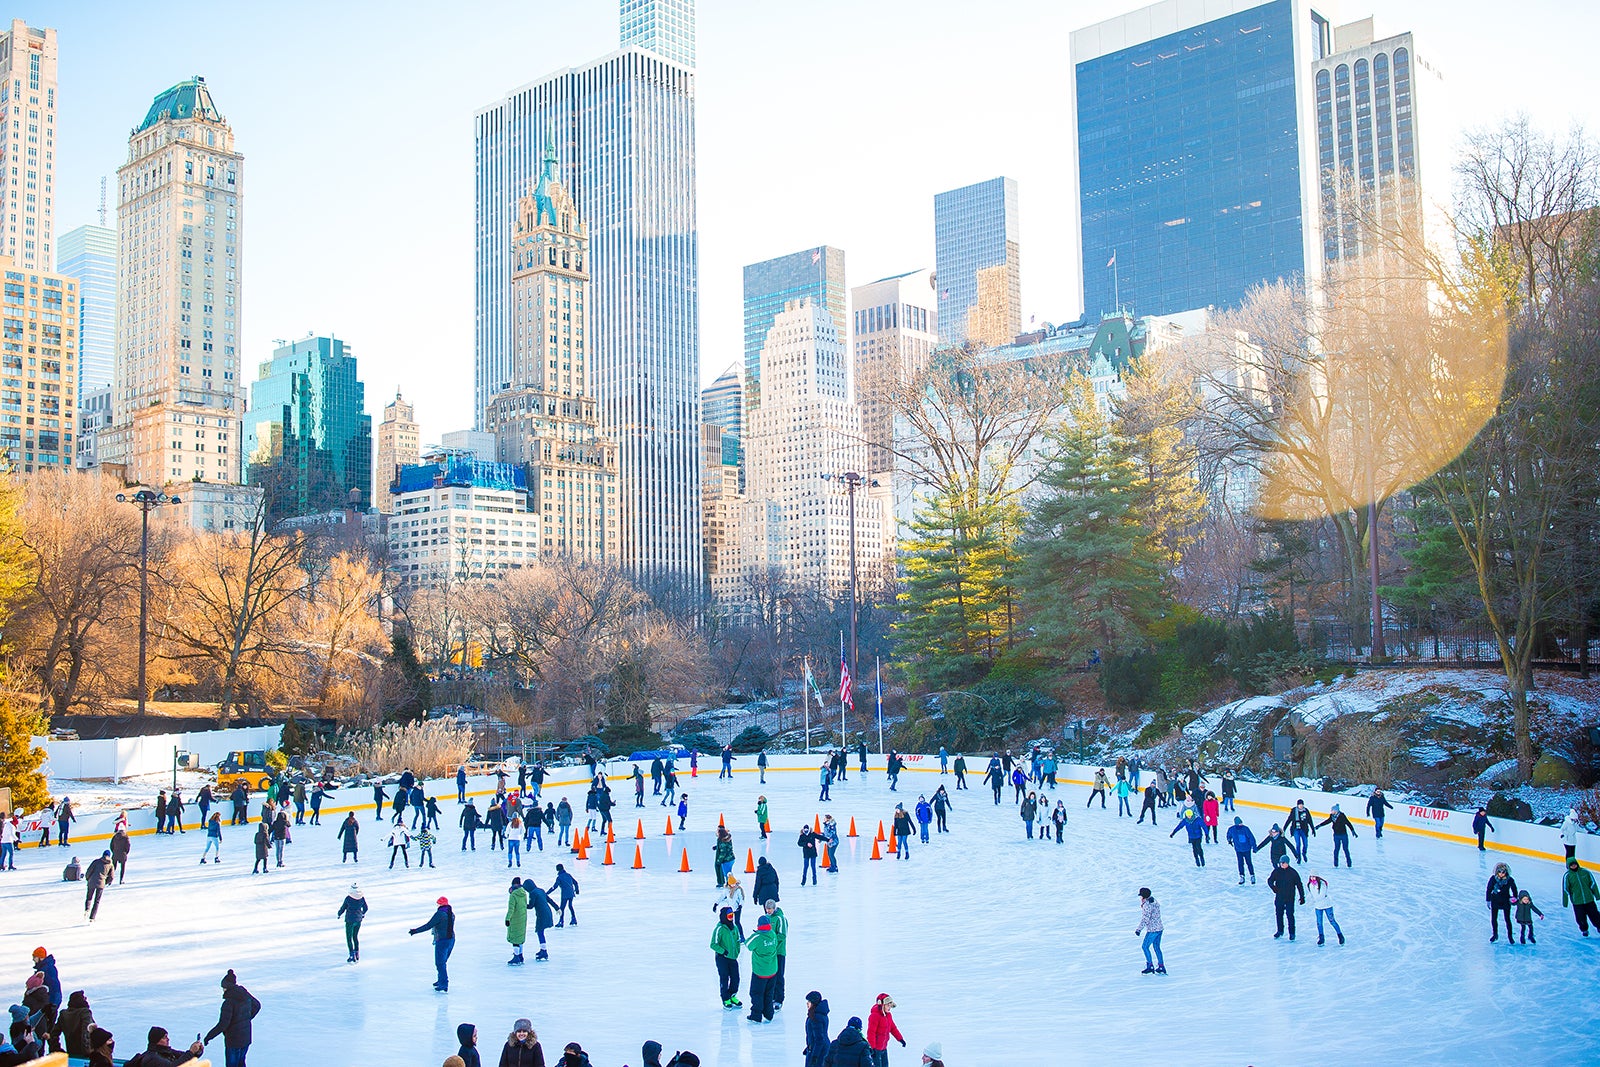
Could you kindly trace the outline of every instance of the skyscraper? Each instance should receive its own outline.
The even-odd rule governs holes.
[[[833,320],[836,337],[848,338],[847,306],[848,294],[845,282],[845,255],[842,250],[825,245],[745,266],[743,273],[745,358],[743,396],[746,416],[761,404],[761,354],[769,332],[777,317],[790,303],[808,301],[822,309]]]
[[[333,337],[311,336],[281,345],[261,367],[258,380],[252,384],[250,410],[244,421],[244,447],[247,455],[249,484],[267,489],[269,513],[276,519],[343,508],[353,501],[361,509],[372,501],[372,418],[365,412],[363,383],[358,379],[356,359],[342,340]]]
[[[691,68],[695,67],[695,17],[693,0],[622,0],[620,7],[620,42],[623,47],[636,45]]]
[[[743,423],[742,393],[740,367],[736,364],[731,366],[701,392],[702,423],[715,425],[737,438],[742,436]]]
[[[215,105],[204,79],[196,76],[159,93],[130,137],[128,162],[118,170],[119,310],[112,429],[101,437],[101,463],[123,463],[128,481],[154,485],[192,479],[237,484],[240,472],[241,385],[237,352],[242,300],[242,155],[235,150],[233,131]]]
[[[398,390],[394,401],[384,407],[383,417],[377,429],[373,493],[374,507],[382,514],[393,514],[394,498],[391,490],[400,467],[418,464],[420,457],[420,430],[415,418],[413,406],[404,400]]]
[[[46,469],[70,469],[74,460],[74,436],[77,429],[78,325],[76,279],[36,270],[17,269],[8,256],[0,255],[0,276],[4,276],[0,307],[4,317],[3,349],[0,353],[0,449],[12,470],[25,473]]]
[[[695,74],[691,67],[635,44],[584,66],[563,70],[512,92],[476,115],[476,418],[481,427],[492,395],[513,385],[512,244],[517,202],[538,178],[544,146],[553,139],[559,173],[590,233],[589,371],[604,436],[617,442],[620,558],[646,587],[699,593],[701,568],[697,222],[695,190]]]
[[[24,21],[13,19],[7,32],[0,33],[0,209],[8,218],[0,253],[11,257],[16,265],[26,271],[50,270],[52,266],[56,94],[57,86],[57,45],[56,30],[30,28]]]
[[[1237,306],[1251,286],[1301,274],[1320,259],[1315,206],[1316,158],[1310,131],[1310,64],[1328,51],[1328,21],[1303,0],[1229,0],[1201,5],[1167,1],[1072,33],[1075,138],[1079,156],[1079,211],[1085,310],[1092,315],[1121,306],[1158,316],[1197,308]]]
[[[520,200],[514,235],[511,302],[513,310],[512,387],[491,397],[486,415],[486,428],[494,435],[497,460],[524,468],[531,509],[541,515],[527,558],[564,556],[588,562],[616,561],[619,536],[616,444],[601,435],[596,404],[588,388],[589,235],[586,226],[558,175],[554,147],[549,145],[537,186]]]
[[[887,476],[895,469],[894,446],[895,411],[890,392],[897,383],[906,382],[923,367],[938,344],[936,296],[930,271],[923,269],[881,279],[852,289],[855,391],[862,414],[862,432],[868,444],[866,472]]]
[[[961,345],[970,339],[984,347],[1008,343],[1021,331],[1019,224],[1016,181],[1002,176],[935,195],[935,273],[938,286],[938,334],[942,344]]]
[[[86,224],[62,234],[57,243],[58,272],[78,279],[79,297],[79,339],[80,343],[78,388],[80,394],[113,384],[116,331],[116,294],[117,237],[115,228]]]

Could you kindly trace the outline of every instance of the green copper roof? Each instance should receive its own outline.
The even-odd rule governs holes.
[[[134,132],[140,132],[151,127],[166,117],[179,121],[199,117],[213,121],[224,121],[221,113],[215,106],[204,78],[196,76],[170,87],[155,97],[144,119]]]
[[[557,223],[556,213],[550,191],[550,185],[558,180],[556,151],[552,140],[547,140],[543,161],[543,168],[534,191],[535,207],[535,225],[541,225],[547,221],[553,225]]]

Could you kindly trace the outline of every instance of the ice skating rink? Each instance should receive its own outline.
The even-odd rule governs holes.
[[[231,967],[260,1002],[251,1067],[437,1065],[454,1050],[457,1023],[477,1024],[484,1063],[495,1064],[513,1019],[531,1018],[551,1063],[567,1041],[579,1041],[598,1067],[637,1066],[643,1040],[696,1051],[707,1065],[799,1065],[807,991],[816,987],[831,1002],[830,1035],[889,991],[909,1048],[891,1044],[890,1063],[915,1066],[924,1043],[940,1040],[950,1067],[1097,1062],[1284,1065],[1600,1063],[1600,935],[1584,940],[1560,902],[1559,866],[1391,833],[1376,843],[1365,826],[1351,844],[1356,868],[1333,870],[1327,828],[1313,842],[1311,864],[1329,878],[1347,945],[1316,946],[1314,913],[1300,909],[1298,941],[1274,941],[1265,849],[1256,855],[1259,885],[1239,887],[1230,846],[1207,846],[1208,867],[1198,870],[1168,808],[1157,830],[1085,803],[1087,788],[1061,787],[1070,817],[1065,845],[1026,840],[1009,793],[998,808],[973,769],[944,833],[903,860],[868,861],[878,821],[942,780],[935,772],[908,771],[893,795],[881,770],[834,785],[832,803],[817,804],[816,770],[771,772],[763,788],[745,757],[734,780],[682,776],[692,806],[688,833],[663,838],[666,811],[646,794],[644,871],[631,870],[636,816],[630,783],[618,780],[616,866],[601,866],[602,846],[580,863],[551,847],[523,858],[521,873],[549,888],[558,859],[580,880],[579,926],[550,931],[551,962],[510,968],[502,918],[511,874],[480,830],[476,852],[460,853],[453,783],[429,783],[445,813],[436,871],[387,869],[386,828],[361,804],[362,863],[341,865],[335,833],[342,814],[294,831],[285,869],[252,877],[250,833],[225,827],[225,864],[199,866],[204,836],[135,837],[127,884],[108,889],[96,924],[83,923],[82,886],[58,881],[68,854],[88,863],[101,845],[23,850],[17,872],[0,875],[0,978],[18,1001],[35,944],[54,952],[66,992],[82,988],[124,1057],[141,1050],[148,1026],[165,1025],[179,1046],[216,1022],[222,973]],[[721,1009],[708,942],[714,921],[713,832],[722,813],[733,832],[741,875],[747,848],[778,866],[789,930],[786,1007],[770,1025]],[[1501,857],[1549,918],[1536,924],[1538,946],[1490,945],[1484,882]],[[798,829],[820,811],[861,830],[819,887],[799,887]],[[447,895],[459,914],[449,994],[434,993],[430,944],[405,931],[428,920],[437,896]],[[1167,978],[1141,975],[1136,891],[1149,885],[1164,908]],[[360,963],[348,966],[337,909],[351,880],[359,880],[369,904]],[[760,842],[752,815],[758,792],[769,797],[773,838]],[[567,797],[582,817],[583,786],[552,784],[544,798]],[[1259,838],[1277,816],[1239,809]],[[366,801],[370,790],[349,790],[334,805]],[[748,956],[741,956],[742,997],[749,987]],[[743,925],[752,933],[757,909],[747,903]],[[694,872],[676,870],[686,845]],[[220,1038],[207,1052],[221,1063]]]

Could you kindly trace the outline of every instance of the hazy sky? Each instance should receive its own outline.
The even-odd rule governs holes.
[[[331,332],[354,347],[375,421],[398,385],[415,402],[425,441],[470,424],[473,371],[473,112],[514,87],[615,50],[618,30],[615,0],[425,3],[407,0],[219,5],[18,0],[11,14],[60,31],[56,233],[95,220],[102,174],[115,211],[115,170],[127,159],[127,136],[158,91],[192,74],[204,75],[245,156],[243,349],[247,380],[278,339]],[[932,263],[932,194],[1002,173],[1020,182],[1024,315],[1064,322],[1080,313],[1077,252],[1068,243],[1073,161],[1065,103],[1070,31],[1141,5],[1133,0],[724,0],[699,0],[698,160],[703,381],[709,381],[742,355],[741,266],[825,242],[845,249],[851,286]],[[1581,0],[1347,0],[1336,13],[1341,22],[1375,13],[1379,34],[1413,30],[1421,55],[1444,72],[1457,128],[1523,110],[1551,129],[1577,121],[1600,133],[1592,42],[1600,38],[1600,5]]]

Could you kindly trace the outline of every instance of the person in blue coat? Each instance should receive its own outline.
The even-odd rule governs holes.
[[[535,917],[535,932],[540,948],[535,957],[537,961],[549,960],[545,931],[554,926],[554,908],[548,896],[544,890],[530,880],[523,883],[523,887],[529,898],[529,906]]]
[[[261,1003],[239,984],[234,971],[230,968],[221,981],[223,998],[218,1021],[204,1037],[203,1043],[208,1043],[219,1035],[223,1037],[227,1067],[244,1067],[248,1050],[253,1038],[252,1021],[261,1009]]]
[[[921,842],[925,844],[929,842],[929,829],[933,819],[933,808],[924,796],[920,796],[914,810],[919,827]]]
[[[818,990],[813,990],[806,995],[808,1006],[805,1022],[805,1044],[803,1052],[805,1059],[805,1067],[823,1067],[829,1049],[828,1024],[829,1006]]]
[[[1244,885],[1247,869],[1251,883],[1255,884],[1255,874],[1253,866],[1253,853],[1257,847],[1256,839],[1248,826],[1244,825],[1241,818],[1236,816],[1226,834],[1226,840],[1235,848],[1239,874],[1239,884]]]
[[[427,923],[407,931],[412,936],[426,931],[431,933],[434,950],[434,959],[437,977],[433,987],[436,991],[448,992],[447,962],[455,945],[454,913],[446,897],[441,896],[436,902],[436,910]]]
[[[555,924],[558,928],[565,925],[566,917],[570,914],[573,926],[577,925],[574,901],[579,892],[578,884],[571,874],[567,872],[563,864],[557,863],[556,868],[557,873],[555,882],[547,893],[557,901],[556,913],[558,920]]]
[[[1204,868],[1203,838],[1205,827],[1203,818],[1194,807],[1185,807],[1178,823],[1169,834],[1169,838],[1175,836],[1179,830],[1187,830],[1196,866]]]
[[[467,777],[464,765],[459,767],[456,773],[456,784],[458,796],[458,803],[462,804],[466,803],[466,793]]]
[[[876,1061],[864,1035],[861,1018],[852,1016],[845,1027],[831,1044],[823,1061],[827,1067],[876,1067]]]
[[[1388,801],[1381,788],[1376,788],[1366,804],[1366,813],[1373,819],[1376,838],[1381,838],[1387,810],[1391,809],[1395,806]]]

